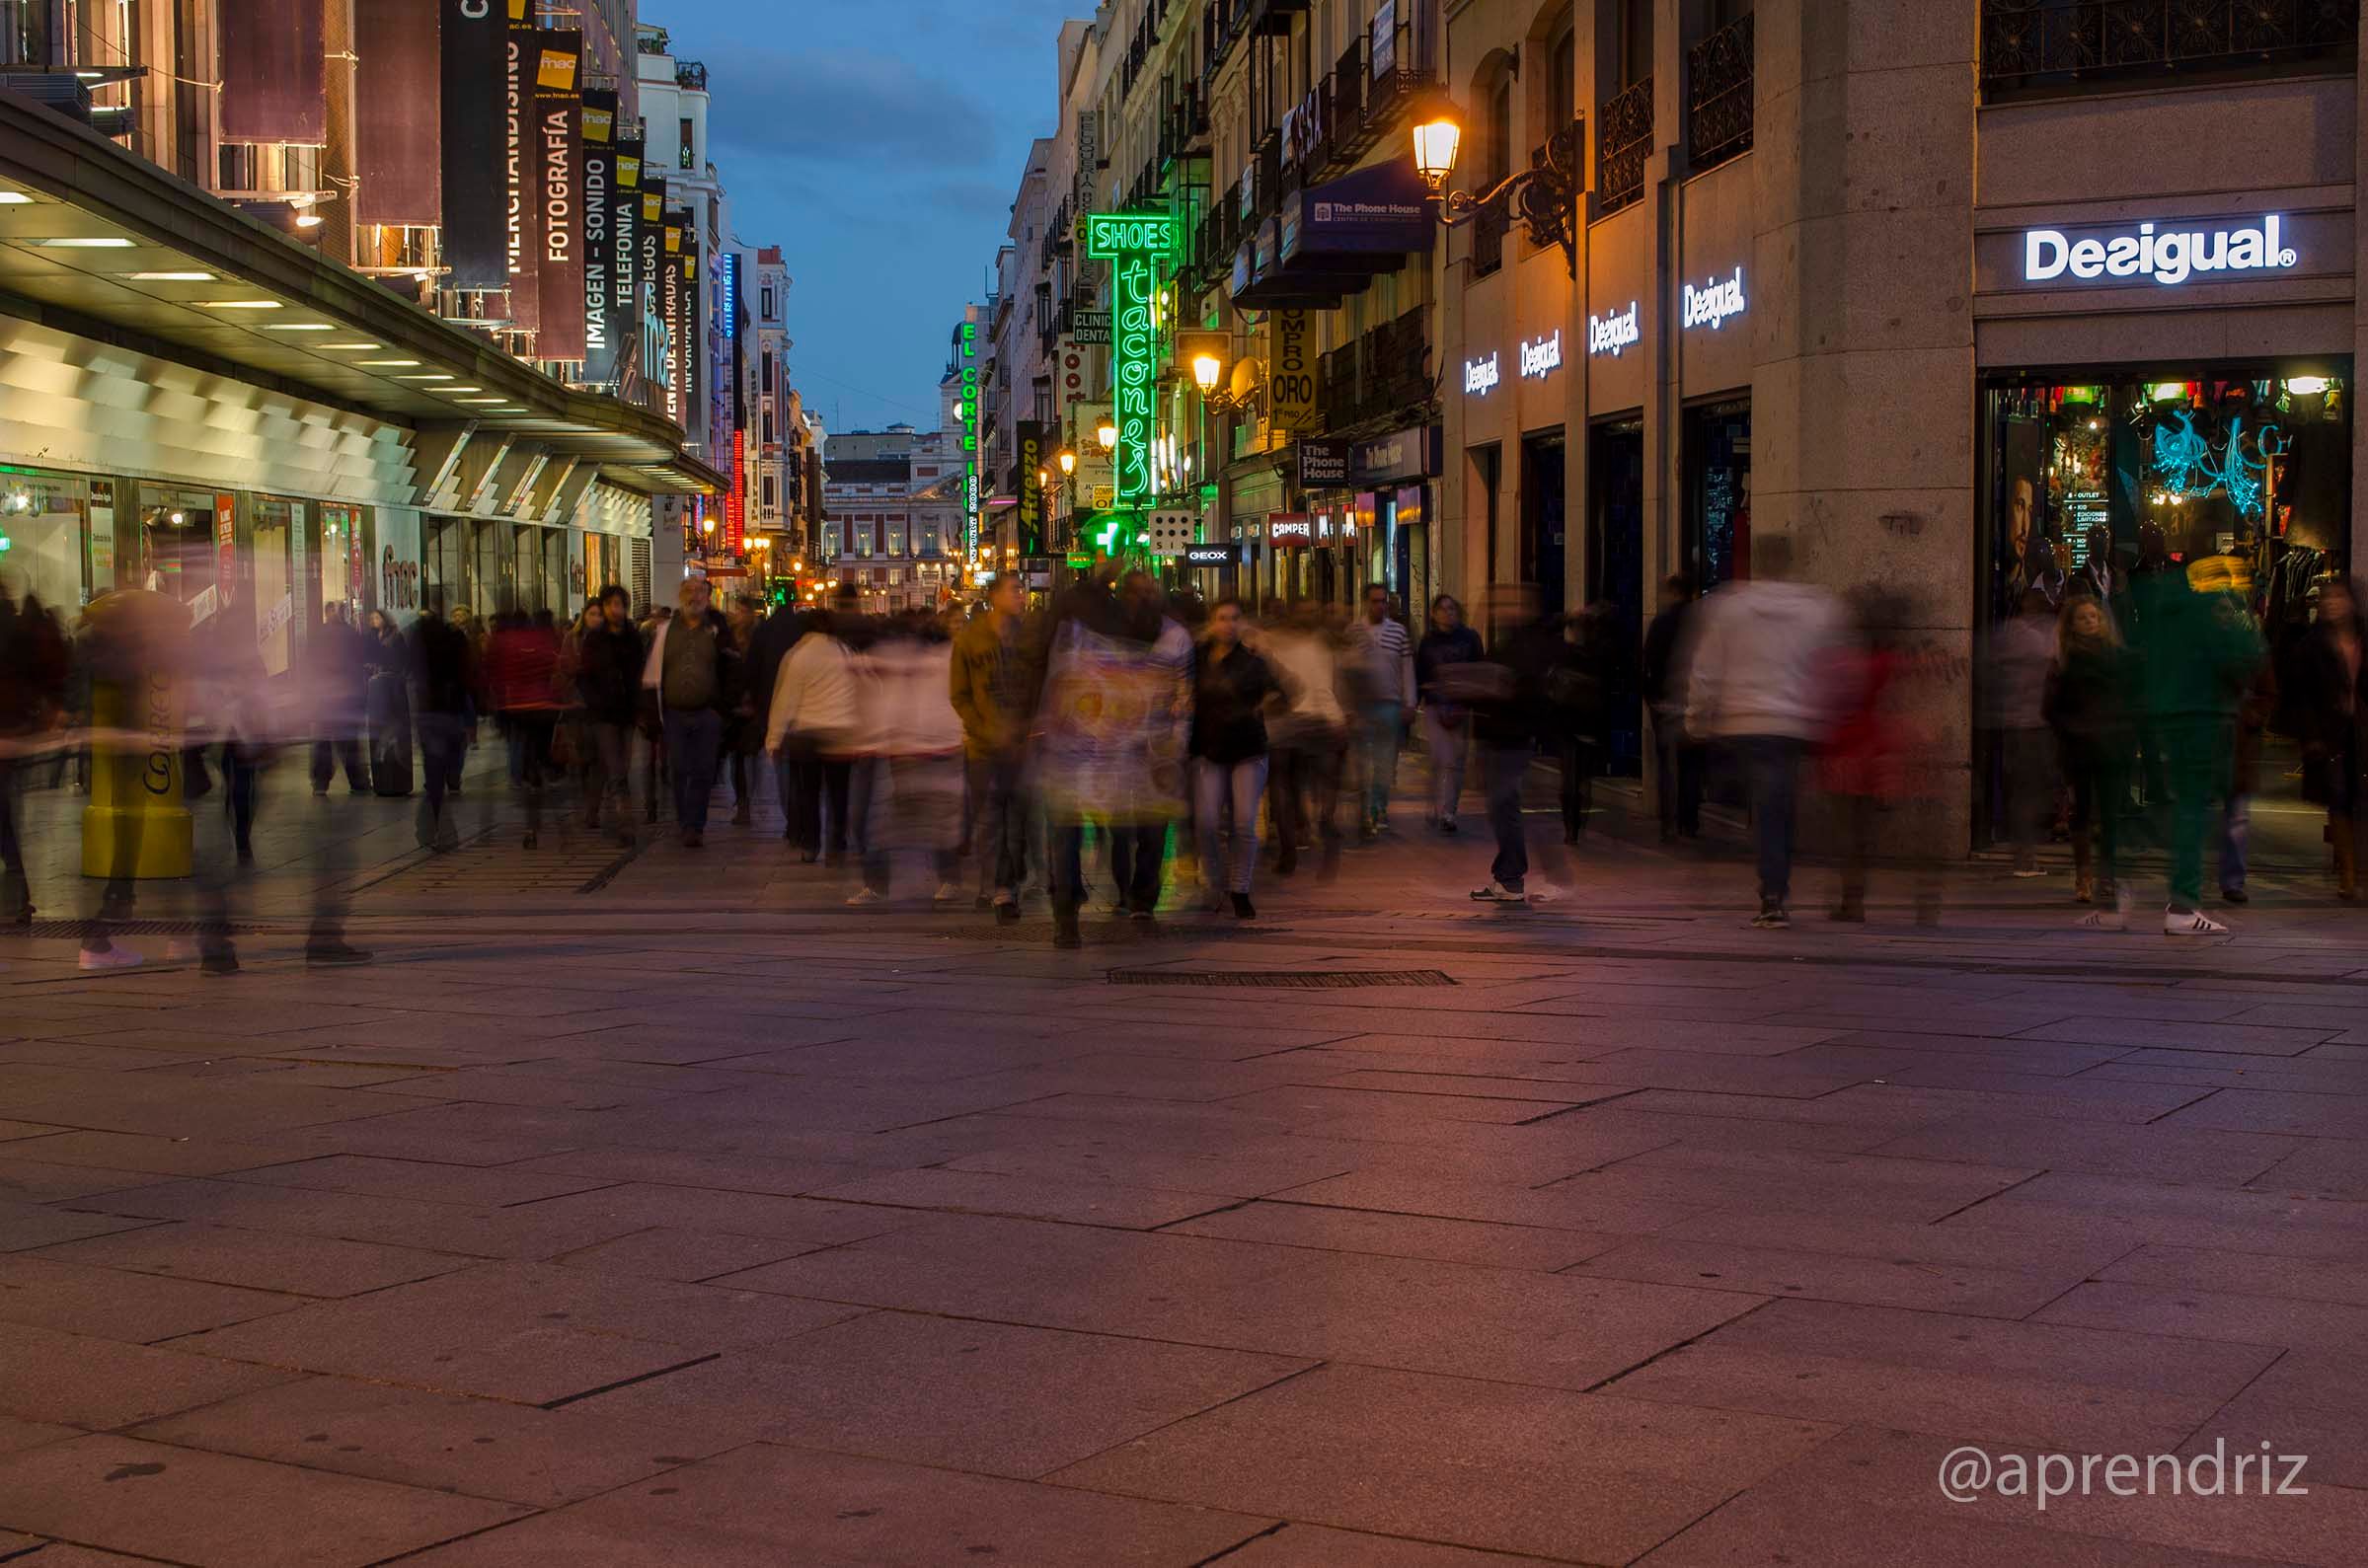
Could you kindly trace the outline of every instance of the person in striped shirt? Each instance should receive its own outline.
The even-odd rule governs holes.
[[[1349,631],[1348,678],[1358,709],[1357,749],[1360,763],[1362,801],[1359,837],[1370,840],[1387,826],[1389,800],[1393,785],[1406,713],[1414,701],[1413,642],[1405,626],[1390,614],[1390,595],[1386,585],[1375,583],[1365,589],[1362,617]]]

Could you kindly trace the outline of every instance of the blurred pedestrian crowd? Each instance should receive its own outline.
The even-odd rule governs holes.
[[[556,822],[637,845],[663,822],[688,851],[705,847],[712,800],[726,781],[737,826],[769,788],[800,861],[857,868],[851,906],[890,900],[902,861],[936,904],[969,903],[1015,922],[1027,897],[1048,901],[1056,944],[1072,947],[1098,888],[1114,916],[1152,921],[1172,880],[1195,883],[1205,908],[1254,919],[1257,876],[1334,872],[1345,848],[1386,834],[1403,753],[1419,736],[1423,830],[1457,835],[1467,785],[1478,784],[1493,848],[1478,902],[1529,904],[1586,829],[1623,704],[1647,713],[1661,838],[1696,839],[1719,781],[1750,823],[1762,927],[1788,924],[1804,783],[1826,797],[1842,870],[1834,920],[1864,921],[1870,867],[1905,843],[1919,918],[1937,919],[1942,853],[1914,828],[1963,755],[1964,660],[1943,652],[1910,599],[1869,588],[1843,597],[1795,578],[1788,539],[1762,536],[1749,577],[1702,598],[1673,578],[1640,638],[1612,605],[1547,615],[1523,589],[1492,589],[1476,618],[1442,594],[1414,629],[1379,584],[1355,610],[1304,601],[1260,618],[1106,565],[1032,610],[1019,578],[997,578],[974,606],[867,616],[852,595],[811,608],[714,598],[705,577],[686,578],[672,607],[635,609],[624,587],[605,586],[574,620],[426,605],[408,626],[326,608],[295,680],[267,681],[253,640],[152,594],[115,593],[66,621],[29,595],[0,594],[0,918],[34,919],[18,796],[30,777],[88,788],[95,810],[81,859],[100,890],[83,954],[90,968],[137,960],[110,940],[158,852],[155,805],[222,796],[223,853],[195,855],[208,970],[235,972],[228,895],[253,856],[259,774],[277,756],[308,754],[312,790],[417,798],[416,842],[432,853],[457,848],[464,760],[481,740],[498,743],[531,852]],[[2125,929],[2134,908],[2133,848],[2168,851],[2167,933],[2224,932],[2202,905],[2209,849],[2224,900],[2245,902],[2250,815],[2267,733],[2294,738],[2308,797],[2323,805],[2338,893],[2355,897],[2358,822],[2368,803],[2361,599],[2346,578],[2323,580],[2309,636],[2270,656],[2241,572],[2142,556],[2134,568],[2028,586],[2018,614],[1987,636],[1982,749],[2018,874],[2037,874],[2040,843],[2068,839],[2086,925]],[[362,961],[344,939],[342,877],[320,875],[309,955],[318,963]],[[1524,787],[1541,760],[1559,770],[1561,843],[1528,832]]]

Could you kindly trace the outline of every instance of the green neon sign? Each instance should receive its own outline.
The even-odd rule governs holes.
[[[1090,214],[1086,220],[1087,255],[1112,261],[1112,399],[1117,439],[1113,452],[1113,497],[1116,508],[1129,509],[1147,504],[1157,490],[1153,477],[1154,392],[1161,330],[1155,307],[1162,263],[1175,256],[1181,232],[1177,217],[1168,213]]]
[[[982,508],[982,488],[979,462],[980,381],[977,363],[977,324],[966,320],[960,327],[960,377],[963,441],[966,463],[964,549],[965,559],[975,559],[980,545]]]

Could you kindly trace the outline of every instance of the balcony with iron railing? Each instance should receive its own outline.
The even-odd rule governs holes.
[[[1707,169],[1752,149],[1754,126],[1754,16],[1747,13],[1734,23],[1710,35],[1689,50],[1687,80],[1689,161],[1695,170]]]
[[[1654,141],[1653,78],[1646,76],[1605,102],[1601,108],[1597,135],[1597,217],[1607,216],[1636,202],[1642,195],[1646,164]]]
[[[1322,356],[1319,402],[1327,428],[1337,431],[1360,424],[1396,418],[1431,401],[1434,391],[1428,364],[1426,307],[1417,307]]]
[[[2132,84],[2277,73],[2347,72],[2356,69],[2361,7],[2353,0],[1980,0],[1980,84],[1985,99],[2076,92],[2094,84]]]
[[[1386,130],[1422,93],[1437,83],[1437,71],[1428,31],[1416,28],[1412,19],[1405,19],[1372,40],[1367,67],[1367,88],[1362,119],[1367,126]]]

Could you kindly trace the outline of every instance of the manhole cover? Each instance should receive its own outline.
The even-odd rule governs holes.
[[[1449,987],[1458,983],[1444,972],[1431,970],[1359,972],[1351,971],[1198,971],[1118,969],[1108,972],[1108,983],[1123,985],[1167,985],[1319,990],[1381,987]]]

